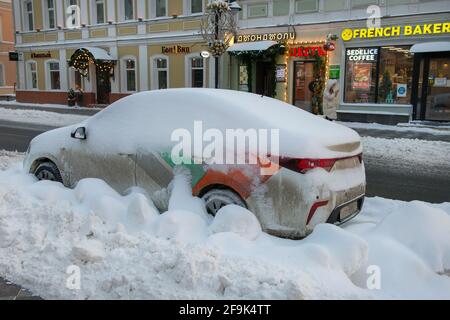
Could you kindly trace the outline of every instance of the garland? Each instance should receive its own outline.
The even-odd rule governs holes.
[[[312,113],[319,115],[323,115],[323,94],[325,86],[326,68],[326,63],[324,58],[319,56],[317,51],[314,56],[315,62],[314,60],[313,72],[315,79],[314,83],[312,87],[312,92],[313,92],[311,104],[312,108]]]

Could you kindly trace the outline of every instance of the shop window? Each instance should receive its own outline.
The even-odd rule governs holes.
[[[36,62],[32,61],[28,61],[30,62],[27,62],[27,88],[30,89],[38,89],[38,79],[37,66]]]
[[[347,0],[324,0],[324,2],[323,7],[324,11],[338,11],[347,9]]]
[[[45,27],[49,29],[53,29],[56,27],[55,10],[55,0],[46,0],[45,4],[45,8],[44,12],[45,16]]]
[[[318,11],[319,7],[318,0],[297,0],[295,3],[295,12],[298,13],[305,13],[314,12]]]
[[[5,73],[4,66],[1,62],[0,65],[0,87],[6,86],[5,85]]]
[[[124,20],[126,21],[130,20],[134,20],[135,13],[134,12],[134,0],[124,0]]]
[[[387,0],[387,5],[390,6],[406,4],[409,4],[413,2],[416,3],[416,0]]]
[[[386,46],[384,47],[351,48],[346,49],[346,73],[344,98],[344,102],[351,103],[368,103],[391,104],[410,104],[411,94],[413,63],[413,57],[409,50],[409,46]]]
[[[203,0],[190,0],[190,13],[193,14],[198,13],[202,13],[203,11]]]
[[[190,67],[190,81],[189,86],[192,87],[197,87],[199,88],[204,87],[204,63],[203,58],[198,57],[194,57],[189,59]]]
[[[34,19],[33,6],[33,2],[30,0],[28,0],[23,2],[24,18],[24,30],[29,31],[35,30],[34,29]]]
[[[242,91],[249,92],[249,91],[248,84],[249,86],[248,79],[248,69],[247,65],[239,65],[239,90]]]
[[[102,24],[106,22],[105,15],[105,0],[96,0],[95,3],[95,16],[96,20],[95,23],[98,24]]]
[[[378,91],[378,102],[380,103],[409,104],[411,100],[411,91],[413,72],[413,60],[412,55],[409,51],[410,46],[390,46],[381,48]]]
[[[57,61],[49,61],[51,62],[47,62],[46,67],[47,65],[47,86],[48,90],[60,90],[61,86],[60,85],[60,75],[59,62]]]
[[[168,80],[169,75],[168,68],[168,58],[164,56],[159,56],[154,58],[153,59],[153,70],[152,89],[167,89],[169,81]]]
[[[276,16],[284,16],[289,15],[290,5],[290,1],[288,0],[274,0],[273,3],[273,15]]]
[[[136,63],[136,59],[133,57],[127,57],[122,59],[123,81],[123,88],[124,88],[126,92],[135,92],[137,89],[137,80]]]
[[[268,8],[267,4],[256,4],[254,5],[249,5],[247,6],[248,18],[254,18],[267,17],[268,13]]]
[[[167,16],[167,0],[154,0],[154,4],[155,11],[154,16],[157,17],[163,17]]]

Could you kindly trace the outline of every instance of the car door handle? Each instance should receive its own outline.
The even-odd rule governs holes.
[[[119,156],[126,157],[134,157],[134,154],[122,153],[118,153]]]

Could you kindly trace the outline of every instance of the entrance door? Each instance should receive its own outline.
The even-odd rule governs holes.
[[[413,102],[421,120],[446,121],[450,121],[450,53],[437,53],[435,54],[425,54],[418,56],[418,60],[415,65],[419,67],[418,78],[414,83],[418,93],[416,98],[413,98]]]
[[[110,76],[108,72],[100,71],[98,67],[96,68],[97,98],[97,103],[100,104],[109,104],[109,100],[111,89],[111,87]]]
[[[294,93],[293,104],[298,107],[306,111],[311,112],[312,110],[312,96],[313,94],[311,90],[309,90],[309,85],[314,81],[314,77],[313,62],[307,61],[294,61]]]
[[[256,64],[256,92],[254,93],[258,94],[271,97],[274,91],[274,81],[275,71],[269,62],[257,61]]]

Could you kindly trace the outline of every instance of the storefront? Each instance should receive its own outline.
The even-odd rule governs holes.
[[[415,120],[427,120],[450,121],[450,81],[446,81],[450,75],[448,42],[443,42],[444,38],[448,41],[450,33],[450,23],[446,21],[444,16],[438,15],[429,15],[404,18],[383,19],[380,28],[366,28],[362,22],[355,22],[352,26],[344,28],[341,33],[343,44],[342,64],[346,71],[340,76],[343,87],[338,115],[339,120],[370,122],[376,122],[393,124]]]
[[[302,26],[290,27],[281,27],[277,30],[246,30],[245,34],[239,35],[235,44],[227,50],[230,56],[230,89],[244,91],[273,97],[294,105],[307,111],[317,114],[323,114],[323,93],[330,75],[335,78],[339,77],[340,70],[338,64],[339,58],[335,42],[336,38],[328,26],[322,25],[313,29]],[[330,65],[338,68],[331,72]]]

